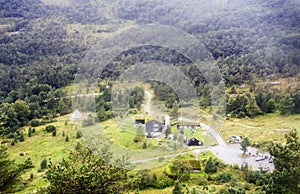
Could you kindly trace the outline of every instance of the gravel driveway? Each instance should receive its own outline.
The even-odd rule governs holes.
[[[246,163],[254,170],[257,170],[260,166],[264,166],[266,165],[270,167],[270,171],[274,171],[274,165],[273,163],[269,163],[269,159],[261,160],[263,161],[255,161],[257,151],[257,149],[253,147],[248,146],[248,152],[255,156],[251,156],[243,158],[241,158],[241,154],[244,152],[240,149],[240,145],[238,144],[227,144],[229,145],[224,145],[214,146],[210,149],[218,158],[222,160],[227,164],[236,164],[240,166]],[[268,158],[270,157],[270,153],[263,153],[268,156]]]

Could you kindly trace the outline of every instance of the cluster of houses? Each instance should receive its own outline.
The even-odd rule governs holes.
[[[136,127],[141,126],[145,127],[145,134],[147,138],[155,138],[164,137],[164,135],[163,133],[166,128],[164,120],[163,122],[160,122],[156,120],[151,120],[147,122],[146,123],[145,119],[135,119],[135,125]],[[200,124],[199,123],[187,122],[181,122],[177,124],[177,129],[180,130],[186,129],[189,128],[194,130],[198,130],[200,128]],[[185,139],[185,144],[186,142],[187,146],[201,146],[204,144],[195,137],[193,137],[188,140]],[[170,138],[172,137],[171,135]]]

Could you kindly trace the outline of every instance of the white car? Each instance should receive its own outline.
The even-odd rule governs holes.
[[[266,172],[270,170],[270,167],[266,165],[264,166],[262,166],[258,167],[258,171],[259,170],[262,172]]]
[[[255,159],[255,161],[260,161],[264,160],[268,158],[267,156],[263,154],[259,154]]]

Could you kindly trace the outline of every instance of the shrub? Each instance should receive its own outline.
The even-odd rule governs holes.
[[[65,132],[63,130],[62,135],[62,137],[65,137]]]
[[[69,140],[68,134],[65,139],[66,142],[70,141]]]
[[[40,169],[43,170],[43,169],[47,169],[47,159],[43,159],[40,165]]]
[[[30,126],[28,129],[28,137],[31,137],[32,135],[32,128]]]
[[[229,182],[232,178],[232,174],[231,174],[227,172],[222,172],[224,173],[219,174],[216,179],[217,180],[220,182],[225,183]]]
[[[56,135],[56,130],[52,131],[52,136],[55,137]]]
[[[76,137],[77,139],[82,137],[82,133],[79,129],[76,134]]]
[[[30,121],[30,126],[32,127],[36,127],[40,125],[41,125],[40,121],[36,119],[34,119]]]
[[[165,177],[161,179],[155,182],[157,183],[154,184],[154,188],[159,189],[165,189],[163,188],[169,187],[174,185],[174,181],[172,179]]]
[[[30,175],[30,179],[33,179],[34,176],[32,172]]]
[[[19,139],[21,142],[25,140],[24,137],[23,131],[22,133],[21,131]]]
[[[56,127],[52,125],[47,125],[49,126],[45,126],[47,127],[45,128],[47,132],[52,132],[56,130]]]
[[[14,146],[15,145],[15,141],[13,139],[11,142],[11,146]]]
[[[216,167],[215,162],[212,158],[211,156],[206,163],[205,168],[205,172],[208,173],[213,173],[217,172],[217,168]]]

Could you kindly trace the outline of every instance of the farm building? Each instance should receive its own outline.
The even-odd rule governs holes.
[[[146,134],[148,138],[151,138],[156,136],[160,134],[161,134],[162,130],[163,130],[164,124],[155,120],[152,120],[146,123]]]
[[[190,146],[202,146],[203,144],[203,142],[199,141],[197,138],[193,137],[191,138],[187,141],[187,145]]]

